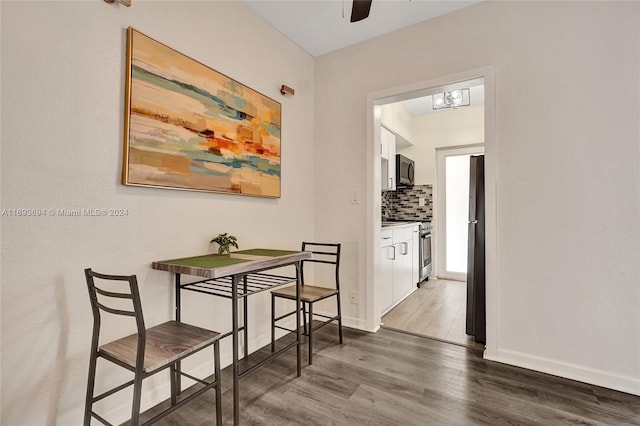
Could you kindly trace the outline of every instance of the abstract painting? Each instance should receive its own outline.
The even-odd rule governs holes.
[[[281,104],[234,80],[160,43],[130,27],[128,33],[124,152],[122,184],[131,185],[237,194],[274,198],[280,198],[281,160],[280,150],[281,118]]]

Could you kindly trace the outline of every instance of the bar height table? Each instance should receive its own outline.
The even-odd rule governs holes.
[[[311,253],[298,251],[263,249],[253,249],[234,252],[228,255],[208,255],[153,262],[151,268],[175,273],[175,319],[180,323],[181,311],[180,295],[181,289],[232,299],[232,330],[222,337],[232,336],[233,407],[234,425],[239,425],[239,378],[284,352],[295,345],[297,352],[297,376],[301,377],[301,356],[300,317],[296,314],[296,337],[295,341],[241,372],[238,363],[238,334],[242,329],[244,340],[244,357],[248,357],[248,335],[247,331],[248,307],[247,296],[296,281],[296,310],[300,310],[300,268],[302,260],[311,258]],[[296,271],[295,278],[267,273],[264,271],[293,265]],[[204,277],[204,280],[187,283],[181,283],[181,274]],[[238,313],[238,299],[243,299],[243,326],[239,328]],[[178,372],[177,377],[178,392],[181,388]]]

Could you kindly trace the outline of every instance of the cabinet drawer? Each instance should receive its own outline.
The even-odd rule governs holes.
[[[412,227],[404,227],[406,228],[393,229],[392,236],[393,245],[402,242],[411,241],[413,237]]]
[[[389,246],[393,244],[392,239],[392,230],[388,229],[387,231],[383,229],[381,232],[380,245],[381,249],[383,247]]]

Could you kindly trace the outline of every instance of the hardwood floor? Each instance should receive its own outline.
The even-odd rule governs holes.
[[[304,366],[300,379],[295,377],[295,348],[240,380],[241,425],[525,425],[640,425],[640,397],[630,395],[523,369],[483,360],[479,351],[434,340],[383,329],[374,334],[344,328],[344,345],[338,345],[335,326],[328,326],[317,332],[313,366]],[[214,392],[208,392],[160,421],[159,425],[214,425]],[[228,367],[222,374],[224,424],[232,423],[231,378]]]
[[[457,281],[437,279],[431,279],[423,283],[421,287],[382,317],[383,327],[395,330],[428,337],[479,349],[485,348],[483,344],[476,342],[465,333],[466,299],[466,283]]]

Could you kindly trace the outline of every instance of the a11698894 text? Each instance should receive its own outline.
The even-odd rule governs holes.
[[[6,217],[122,217],[130,215],[128,209],[122,208],[88,208],[76,209],[54,208],[10,208],[8,209],[2,209],[1,216]]]

